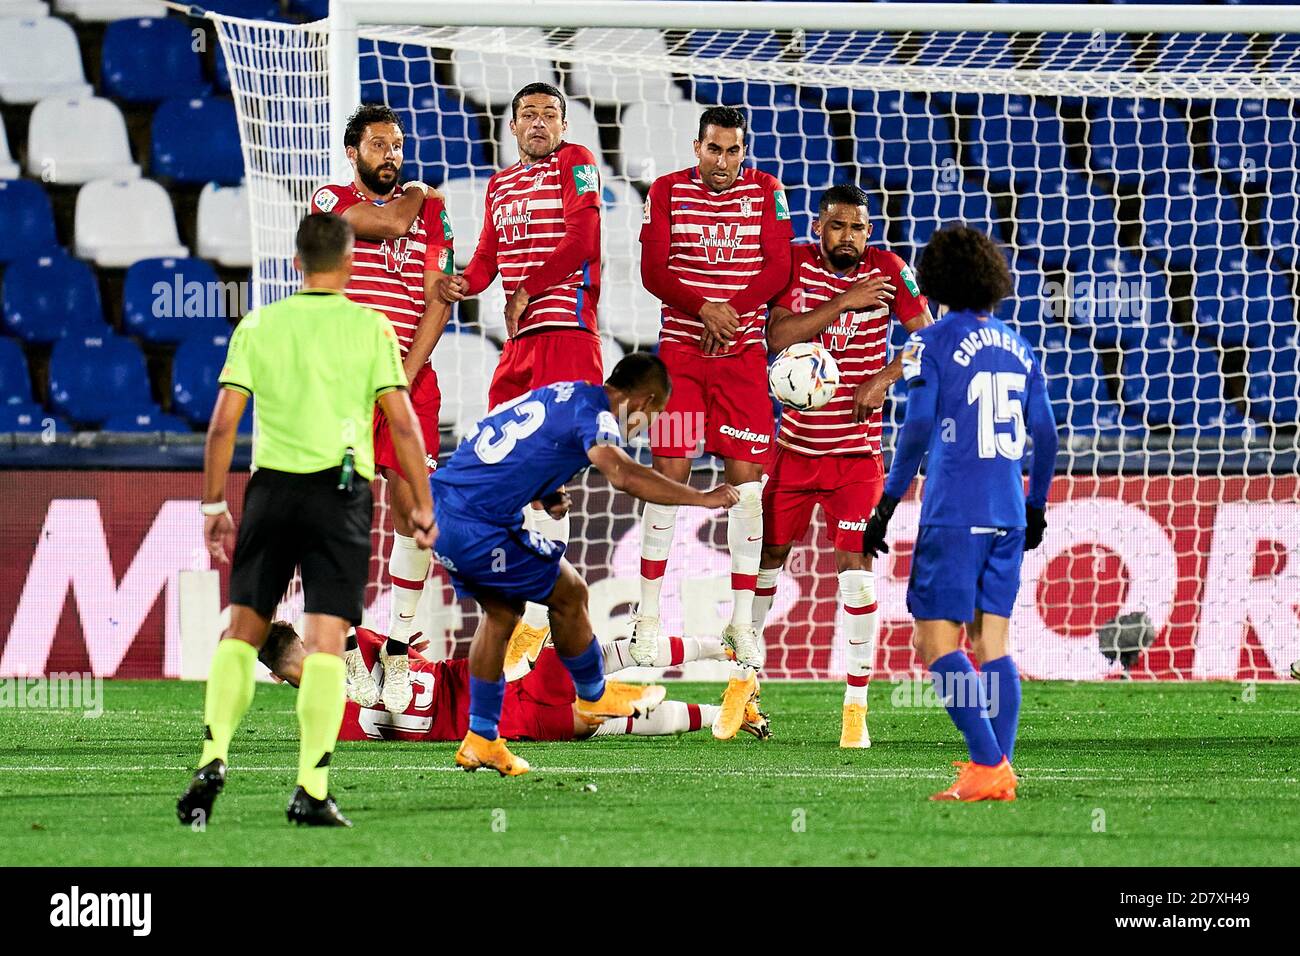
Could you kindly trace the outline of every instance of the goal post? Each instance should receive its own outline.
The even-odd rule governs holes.
[[[292,231],[318,184],[352,179],[341,142],[345,119],[363,99],[390,104],[407,124],[406,178],[421,178],[445,192],[463,268],[480,231],[485,181],[517,155],[507,127],[510,92],[537,78],[558,84],[569,98],[569,138],[590,148],[601,163],[604,250],[600,318],[607,360],[657,342],[657,305],[640,286],[637,241],[642,200],[653,177],[690,164],[695,119],[706,105],[737,105],[750,115],[749,161],[782,179],[799,239],[808,239],[819,193],[832,183],[855,182],[869,195],[875,243],[913,260],[936,227],[960,219],[988,230],[1008,249],[1016,290],[999,312],[1029,340],[1044,366],[1062,440],[1044,547],[1028,556],[1012,634],[1023,671],[1038,678],[1276,678],[1300,655],[1300,622],[1291,597],[1300,586],[1300,347],[1296,336],[1300,251],[1300,7],[1123,5],[594,2],[590,0],[332,0],[328,20],[294,26],[213,16],[232,82],[250,190],[257,304],[293,290]],[[824,679],[844,672],[836,625],[835,571],[820,514],[782,577],[766,634],[769,676]],[[638,509],[590,474],[577,483],[570,557],[591,582],[593,623],[602,638],[624,633],[637,596]],[[729,606],[724,522],[683,508],[662,600],[667,633],[716,634]],[[457,314],[433,358],[443,385],[449,439],[484,411],[486,381],[504,336],[499,283]],[[886,676],[916,669],[904,597],[919,506],[915,496],[898,508],[894,552],[874,569],[882,620],[876,672]],[[426,624],[462,652],[476,619],[435,569]],[[368,611],[374,624],[386,620],[386,572],[376,559]],[[905,411],[906,393],[894,388],[885,409],[885,454]],[[378,507],[377,552],[387,554],[386,509]]]

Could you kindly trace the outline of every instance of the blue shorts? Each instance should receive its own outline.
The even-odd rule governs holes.
[[[565,543],[548,539],[528,530],[510,528],[438,513],[438,536],[433,549],[434,557],[447,571],[459,598],[476,598],[485,594],[517,601],[542,602],[551,594],[558,578],[565,551]]]
[[[1010,618],[1019,588],[1025,533],[1023,528],[986,530],[941,526],[922,526],[916,540],[907,595],[908,612],[917,620],[945,620],[968,622],[974,620],[975,610]]]

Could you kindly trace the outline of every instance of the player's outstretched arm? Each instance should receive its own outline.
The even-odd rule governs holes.
[[[427,267],[424,273],[424,288],[425,308],[403,363],[408,383],[413,382],[420,369],[427,363],[450,318],[451,306],[440,297],[438,290],[439,282],[448,276],[435,267]]]
[[[614,487],[646,502],[665,505],[690,505],[712,508],[729,508],[739,500],[739,495],[731,485],[723,484],[707,491],[699,491],[685,484],[677,482],[635,462],[624,450],[614,445],[595,445],[588,450],[589,459]]]
[[[786,300],[790,306],[776,304],[772,308],[767,327],[768,347],[771,352],[779,352],[794,344],[811,340],[839,318],[843,312],[888,307],[895,290],[887,276],[878,274],[859,281],[841,293],[807,311],[796,311],[802,307],[802,296],[798,293]]]
[[[875,409],[882,406],[889,389],[902,375],[902,362],[903,350],[899,349],[893,360],[880,371],[871,376],[859,385],[855,394],[854,418],[858,422],[867,421]],[[905,330],[911,334],[934,323],[927,305],[921,314],[903,323]]]
[[[423,207],[427,194],[433,191],[420,182],[411,182],[404,185],[403,194],[395,200],[379,205],[368,202],[358,202],[343,213],[343,217],[352,227],[357,237],[368,240],[378,240],[396,239],[406,234]]]

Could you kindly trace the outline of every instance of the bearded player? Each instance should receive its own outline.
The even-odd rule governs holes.
[[[403,161],[404,135],[399,116],[387,106],[367,103],[350,116],[343,141],[355,174],[352,184],[321,186],[312,199],[312,211],[339,215],[348,221],[356,235],[353,274],[344,292],[350,299],[379,310],[389,318],[398,337],[411,400],[425,439],[428,473],[434,470],[440,441],[438,423],[441,400],[436,374],[428,360],[449,318],[450,306],[432,293],[434,279],[453,271],[452,229],[440,194],[416,181],[398,185]],[[409,520],[410,498],[385,419],[377,413],[374,428],[374,457],[393,497],[391,512],[395,531],[388,567],[392,590],[388,641],[381,656],[385,673],[383,704],[393,713],[403,713],[411,702],[408,653],[416,609],[431,564],[430,550],[417,547]],[[381,695],[355,648],[347,649],[345,661],[356,699],[373,705]]]
[[[572,680],[553,647],[545,646],[532,661],[525,657],[526,676],[507,684],[500,722],[500,735],[507,740],[563,741],[622,735],[661,736],[696,731],[712,722],[718,707],[665,700],[651,714],[592,723],[576,709],[577,694]],[[426,660],[416,645],[411,650],[412,680],[417,689],[410,706],[403,714],[392,714],[379,707],[362,708],[350,700],[346,706],[339,737],[341,741],[404,740],[435,742],[458,741],[466,735],[469,718],[469,664],[468,659]],[[277,677],[297,687],[305,652],[303,643],[290,624],[277,622],[258,657]],[[656,666],[669,667],[700,659],[726,659],[725,650],[718,640],[673,638],[668,641]],[[378,659],[386,638],[362,627],[353,634],[367,667],[378,681],[384,677]],[[606,676],[631,665],[627,638],[600,644]],[[741,728],[762,740],[771,738],[767,719],[754,704]]]
[[[809,411],[784,409],[775,458],[763,494],[764,537],[755,602],[755,624],[761,634],[775,594],[778,576],[794,544],[804,537],[817,504],[823,511],[835,560],[847,658],[847,682],[842,713],[840,747],[863,748],[871,746],[866,724],[868,683],[873,667],[878,623],[871,555],[861,553],[861,534],[881,494],[884,476],[880,453],[883,402],[890,386],[902,376],[901,353],[885,365],[891,317],[911,333],[933,322],[910,268],[895,254],[867,244],[872,232],[866,194],[854,185],[837,185],[824,192],[813,229],[817,242],[793,244],[791,283],[773,304],[767,332],[769,350],[776,353],[798,342],[815,342],[829,350],[839,367],[842,382],[828,405]]]
[[[673,396],[652,435],[653,469],[675,481],[688,481],[692,457],[699,453],[693,423],[703,422],[703,449],[723,458],[726,481],[736,487],[740,500],[729,509],[727,535],[731,561],[732,616],[722,638],[734,651],[741,674],[730,679],[714,735],[729,739],[739,730],[747,700],[757,693],[757,672],[763,664],[753,620],[753,604],[763,535],[762,474],[772,448],[774,424],[768,392],[765,334],[768,301],[789,283],[792,230],[786,196],[778,179],[746,165],[747,131],[745,115],[729,106],[704,110],[694,145],[698,165],[660,177],[652,184],[643,214],[641,271],[644,286],[663,303],[659,353],[673,378]],[[633,623],[633,656],[638,663],[655,658],[661,627],[659,601],[676,525],[677,507],[649,503],[642,517],[641,598]]]
[[[523,87],[513,98],[510,128],[517,141],[520,161],[489,179],[481,234],[474,256],[462,275],[448,277],[439,283],[439,293],[449,304],[482,293],[499,273],[508,299],[504,317],[508,336],[489,390],[488,405],[492,409],[533,389],[561,381],[583,381],[599,385],[604,379],[602,355],[597,330],[597,306],[600,289],[601,238],[599,165],[587,147],[565,141],[567,103],[561,91],[540,81]],[[512,642],[510,664],[516,663],[521,653],[537,651],[548,635],[546,608],[530,602]],[[535,504],[526,514],[526,526],[552,540],[569,541],[569,517],[556,519]]]

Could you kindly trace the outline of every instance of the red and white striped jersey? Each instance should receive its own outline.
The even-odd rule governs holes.
[[[905,323],[921,315],[927,306],[909,267],[894,253],[868,246],[856,269],[839,276],[823,258],[820,243],[796,243],[792,245],[792,273],[790,285],[773,304],[797,314],[808,312],[844,291],[858,281],[883,272],[895,289],[892,308],[844,312],[812,340],[830,351],[840,370],[841,383],[830,403],[818,410],[802,411],[784,408],[777,441],[781,446],[808,455],[879,455],[883,414],[880,408],[864,423],[853,422],[854,396],[858,385],[886,366],[891,311],[896,320]]]
[[[531,164],[518,163],[493,175],[487,185],[484,221],[474,259],[465,274],[473,286],[486,286],[498,272],[507,298],[551,257],[566,237],[566,221],[579,210],[590,207],[600,210],[601,190],[598,164],[590,151],[581,145],[563,142],[550,155]],[[542,290],[529,287],[530,301],[519,323],[519,335],[546,329],[585,329],[595,333],[600,281],[600,223],[597,215],[595,234],[569,238],[594,252],[562,278]]]
[[[680,282],[710,301],[727,302],[744,289],[764,266],[762,238],[792,238],[792,229],[786,197],[779,181],[765,171],[744,167],[732,186],[721,192],[712,191],[701,179],[697,166],[661,176],[652,184],[643,214],[640,242],[659,241],[669,243],[668,269]],[[666,303],[662,304],[660,341],[685,343],[699,347],[704,327],[698,317]],[[730,348],[716,355],[733,355],[751,347],[765,347],[765,327],[768,310],[765,304],[740,315],[740,325]]]
[[[353,272],[344,293],[353,301],[381,311],[393,324],[403,356],[408,351],[424,311],[424,273],[427,267],[450,273],[454,267],[453,234],[451,224],[441,197],[431,194],[406,234],[394,240],[355,239]],[[341,215],[359,203],[372,202],[354,184],[322,186],[312,198],[312,211]],[[401,185],[394,189],[390,201],[402,195]]]

